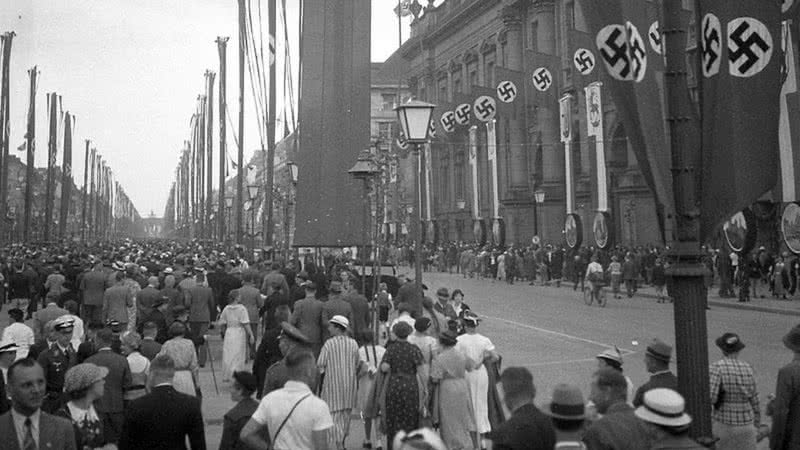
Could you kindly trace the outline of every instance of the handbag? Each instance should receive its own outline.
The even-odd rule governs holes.
[[[277,429],[272,439],[270,444],[270,448],[274,448],[274,443],[277,442],[277,438],[279,434],[297,407],[301,402],[313,394],[307,393],[296,402],[287,415],[281,423]]]

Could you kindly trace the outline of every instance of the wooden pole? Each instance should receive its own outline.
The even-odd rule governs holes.
[[[0,240],[4,240],[6,236],[8,191],[9,153],[10,92],[10,60],[13,37],[15,36],[15,32],[8,32],[3,34],[2,77],[2,99],[0,129],[0,149],[2,160],[0,175],[0,232],[1,230]]]
[[[35,122],[36,116],[35,112],[36,88],[38,71],[36,65],[28,70],[30,80],[29,105],[27,121],[27,130],[26,137],[27,141],[26,158],[26,177],[25,200],[25,207],[23,223],[23,241],[28,242],[30,238],[31,222],[33,203],[33,188],[35,183],[34,176],[35,134]]]
[[[198,145],[198,171],[197,175],[198,181],[198,214],[197,216],[199,229],[198,236],[201,239],[205,237],[205,217],[206,215],[205,206],[205,123],[206,119],[205,114],[205,95],[199,95],[198,100],[199,118],[197,127]]]
[[[61,199],[60,206],[59,239],[64,239],[66,238],[69,209],[71,202],[72,170],[72,117],[68,111],[65,116],[62,169]]]
[[[92,147],[90,154],[89,166],[90,168],[90,176],[88,204],[88,214],[87,219],[88,237],[93,239],[96,224],[94,217],[96,195],[95,182],[96,153],[96,149]]]
[[[48,153],[45,204],[45,218],[43,240],[48,241],[50,237],[50,226],[52,222],[52,212],[54,200],[54,168],[56,160],[57,148],[57,124],[58,118],[57,111],[59,100],[59,96],[54,92],[49,95],[49,130]]]
[[[85,143],[84,170],[83,179],[82,211],[81,226],[81,241],[85,242],[86,237],[88,192],[88,169],[90,146],[90,140],[86,138]]]
[[[207,173],[206,178],[206,206],[205,210],[206,214],[205,219],[207,223],[206,229],[207,233],[206,239],[213,239],[213,231],[214,225],[209,218],[212,210],[213,198],[213,110],[213,90],[215,73],[207,70],[206,73],[207,84],[206,89],[207,113],[206,118],[206,149],[207,165],[206,169]]]
[[[267,151],[265,165],[266,169],[265,172],[266,180],[264,190],[264,194],[265,206],[262,212],[267,215],[263,231],[265,247],[273,245],[274,214],[273,209],[273,198],[272,194],[274,182],[275,136],[276,104],[276,66],[274,57],[270,57],[269,76],[269,84],[268,111],[266,125],[267,131]],[[270,43],[276,43],[276,0],[269,0],[268,7],[268,25],[269,29]],[[287,240],[290,233],[288,229],[283,231]]]
[[[245,77],[244,73],[245,69],[245,43],[246,35],[245,12],[245,0],[239,0],[239,78],[239,107],[237,169],[236,196],[235,205],[235,243],[241,243],[243,238],[243,179],[245,175],[244,168],[244,101]]]
[[[693,418],[690,434],[695,438],[706,438],[712,436],[710,413],[711,409],[708,366],[707,329],[706,315],[707,293],[704,284],[705,267],[700,261],[700,228],[698,204],[698,173],[701,162],[701,145],[696,116],[688,91],[686,53],[686,31],[682,19],[682,0],[663,0],[663,25],[665,60],[666,111],[672,158],[672,177],[675,202],[677,241],[674,245],[672,257],[676,262],[667,269],[667,274],[673,281],[669,294],[674,300],[674,319],[679,390],[685,398],[687,411]]]
[[[219,77],[219,128],[220,126],[219,136],[220,141],[219,156],[218,219],[218,241],[225,241],[225,169],[226,163],[225,159],[226,155],[226,126],[225,122],[226,116],[226,47],[229,37],[218,37],[216,41],[217,42],[220,61]]]

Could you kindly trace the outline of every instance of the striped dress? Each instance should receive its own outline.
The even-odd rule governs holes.
[[[331,412],[349,410],[355,407],[357,387],[357,380],[359,361],[358,345],[354,339],[343,335],[329,338],[322,347],[318,360],[318,366],[325,372],[322,389],[321,397],[329,406]]]

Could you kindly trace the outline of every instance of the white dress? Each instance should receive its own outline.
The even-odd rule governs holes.
[[[249,326],[249,318],[247,310],[242,304],[234,304],[225,306],[219,318],[219,325],[225,325],[226,329],[223,344],[223,381],[229,381],[234,371],[240,370],[246,365],[247,347],[247,333],[243,326]]]
[[[370,344],[359,348],[359,358],[365,365],[367,369],[359,378],[358,382],[357,399],[357,404],[360,411],[363,412],[367,403],[372,386],[374,382],[377,371],[378,362],[382,361],[384,355],[386,350],[383,346],[379,345],[374,346]]]
[[[478,433],[486,433],[491,431],[491,427],[488,416],[488,391],[489,387],[488,376],[485,366],[482,363],[477,370],[468,370],[465,377],[467,381],[470,395],[474,409],[475,416],[475,421]],[[458,337],[456,347],[460,351],[466,356],[469,361],[469,366],[474,367],[482,361],[486,352],[495,350],[495,347],[487,337],[477,334],[465,334]]]

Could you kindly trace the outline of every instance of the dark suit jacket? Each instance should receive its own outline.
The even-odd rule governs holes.
[[[68,420],[48,414],[42,411],[40,416],[39,425],[39,448],[50,450],[76,450],[76,444],[73,427]],[[20,450],[19,442],[10,411],[0,415],[0,450]]]
[[[773,414],[772,429],[770,439],[770,450],[800,449],[800,357],[796,357],[792,362],[779,370],[775,395],[775,399],[772,404]]]
[[[185,441],[188,436],[192,450],[205,450],[206,446],[202,413],[199,399],[176,391],[172,386],[163,385],[153,388],[152,392],[131,402],[126,409],[125,423],[119,445],[119,450],[138,450],[142,449],[159,450],[165,450],[186,449]]]
[[[123,403],[124,395],[124,391],[131,387],[132,379],[130,368],[125,357],[108,349],[102,349],[84,361],[108,368],[109,372],[105,379],[105,388],[103,397],[99,400],[98,410],[104,412],[124,412],[124,407]]]
[[[354,291],[345,295],[344,300],[350,303],[352,312],[351,329],[353,335],[360,343],[360,333],[364,330],[370,328],[370,323],[369,304],[364,296]]]
[[[259,403],[253,399],[249,397],[240,401],[230,410],[224,415],[223,432],[220,444],[219,450],[247,450],[249,447],[238,438],[241,431],[258,407]]]
[[[640,407],[643,403],[643,396],[648,391],[657,388],[668,388],[677,391],[678,387],[678,381],[676,376],[670,372],[665,373],[661,373],[651,376],[651,379],[646,383],[639,387],[636,392],[632,403],[634,407]]]
[[[312,344],[320,344],[322,337],[322,331],[326,326],[322,319],[323,302],[311,296],[297,301],[294,305],[294,310],[290,320],[290,323],[299,329],[309,340]]]
[[[4,414],[4,413],[8,412],[11,406],[8,396],[5,384],[4,377],[0,373],[0,414]]]
[[[186,297],[189,309],[189,322],[210,322],[212,316],[212,312],[216,307],[213,290],[209,287],[199,285],[186,290]]]
[[[650,438],[643,422],[635,415],[632,407],[623,402],[619,402],[610,406],[603,417],[597,420],[586,430],[583,439],[589,450],[601,449],[630,450],[638,450],[651,448]]]
[[[527,404],[514,411],[511,418],[501,424],[488,435],[493,442],[493,448],[500,450],[550,450],[554,448],[556,441],[554,428],[549,417],[545,415],[533,404]]]

